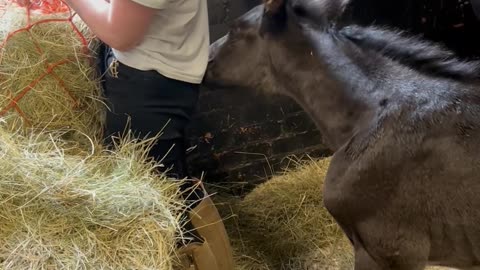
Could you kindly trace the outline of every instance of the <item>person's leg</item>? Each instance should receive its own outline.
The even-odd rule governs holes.
[[[163,76],[153,71],[140,71],[115,62],[113,55],[107,55],[107,69],[104,82],[104,93],[107,104],[110,108],[107,113],[105,129],[105,138],[107,145],[112,136],[119,136],[128,128],[137,136],[141,138],[148,138],[159,135],[157,140],[150,150],[149,155],[164,166],[166,176],[178,179],[185,179],[185,183],[188,183],[189,176],[186,158],[185,135],[185,130],[195,109],[198,98],[199,86],[170,79]],[[188,199],[193,204],[204,196],[198,188],[195,195]],[[184,183],[183,188],[192,188]]]
[[[186,195],[188,210],[186,214],[189,222],[183,230],[195,232],[189,235],[198,243],[179,243],[186,246],[187,252],[197,266],[198,270],[208,269],[213,270],[228,270],[233,269],[233,257],[228,238],[222,221],[216,208],[197,183],[184,178],[190,178],[187,167],[185,143],[185,129],[191,118],[197,103],[199,92],[199,85],[196,85],[169,79],[153,71],[140,71],[116,62],[113,56],[106,53],[106,70],[104,81],[104,94],[107,104],[110,108],[107,113],[105,129],[105,142],[108,144],[112,136],[122,135],[128,127],[138,138],[145,138],[161,134],[149,153],[150,156],[163,164],[167,176],[177,179],[183,179],[182,193]],[[202,269],[200,265],[207,267]]]

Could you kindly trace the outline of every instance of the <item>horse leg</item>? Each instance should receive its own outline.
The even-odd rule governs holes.
[[[369,253],[362,247],[355,249],[355,261],[354,270],[424,270],[426,266],[426,263],[415,260],[410,261],[406,258],[401,264],[390,263],[386,260],[377,261],[371,257]]]
[[[410,226],[406,224],[401,225],[397,222],[386,222],[386,220],[394,220],[390,217],[383,216],[374,218],[357,223],[353,231],[353,239],[355,254],[355,270],[424,270],[427,264],[430,252],[430,240],[428,235],[422,232],[418,226]]]
[[[383,270],[381,266],[377,264],[377,263],[368,253],[363,247],[359,247],[359,248],[355,247],[355,255],[354,253],[355,259],[354,266],[354,270]]]

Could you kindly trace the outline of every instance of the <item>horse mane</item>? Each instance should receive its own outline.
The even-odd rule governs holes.
[[[341,28],[339,33],[360,47],[378,52],[383,55],[411,68],[430,75],[444,77],[462,81],[476,81],[480,79],[480,61],[468,61],[460,60],[454,53],[438,43],[431,42],[416,36],[406,34],[402,31],[372,26],[364,27],[353,25]]]

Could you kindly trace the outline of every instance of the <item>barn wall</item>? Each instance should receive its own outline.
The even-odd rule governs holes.
[[[267,96],[251,91],[231,89],[211,89],[203,88],[202,90],[197,114],[190,128],[190,145],[195,148],[189,155],[191,172],[198,177],[205,172],[207,182],[223,182],[238,183],[238,190],[248,189],[280,170],[289,160],[285,158],[292,155],[300,157],[309,154],[313,156],[329,155],[330,153],[322,143],[321,135],[315,128],[312,122],[297,104],[293,103],[290,99],[276,96]],[[225,34],[228,30],[228,23],[256,5],[260,1],[248,0],[208,0],[211,38],[212,42]]]
[[[204,173],[208,182],[223,182],[238,183],[238,191],[248,189],[263,181],[289,162],[288,156],[293,155],[301,157],[307,154],[316,157],[332,154],[322,143],[322,137],[306,114],[294,103],[289,99],[276,96],[265,96],[251,91],[230,89],[209,89],[203,88],[197,113],[189,131],[189,142],[193,149],[189,156],[191,170],[194,175],[199,176]],[[443,42],[463,55],[470,56],[478,52],[480,47],[475,37],[479,29],[477,19],[473,16],[468,0],[414,0],[396,1],[374,0],[355,0],[346,14],[346,18],[356,23],[365,24],[374,23],[393,26],[423,34],[428,38]],[[259,3],[255,0],[208,0],[211,37],[212,43],[228,31],[228,23]]]

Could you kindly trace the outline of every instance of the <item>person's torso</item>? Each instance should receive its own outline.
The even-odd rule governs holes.
[[[126,65],[142,70],[155,70],[167,77],[178,80],[194,83],[199,83],[202,81],[208,61],[209,34],[207,0],[168,0],[167,8],[159,10],[152,25],[141,44],[133,49],[126,52],[121,52],[113,49],[114,54],[119,61]]]

